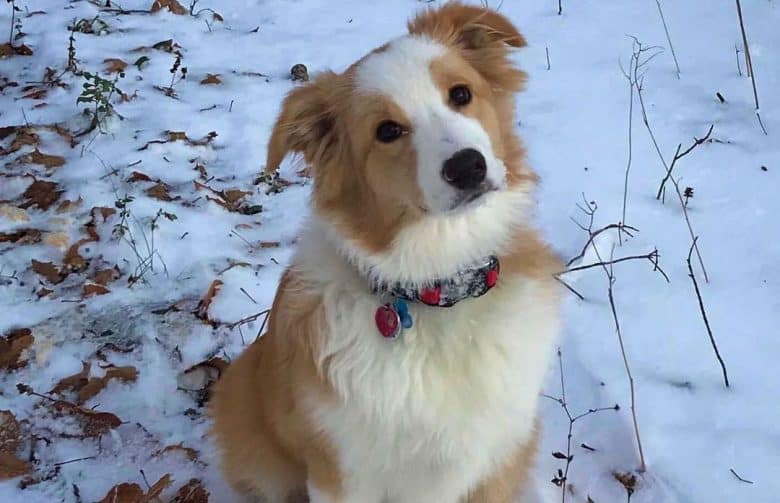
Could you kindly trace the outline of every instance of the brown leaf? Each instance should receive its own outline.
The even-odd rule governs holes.
[[[141,503],[144,498],[144,493],[141,487],[135,483],[121,483],[110,489],[104,498],[99,501],[99,503]]]
[[[19,230],[7,233],[0,233],[0,243],[9,242],[19,244],[33,244],[41,242],[42,234],[39,230],[33,229],[21,229]]]
[[[49,246],[53,246],[59,249],[64,251],[68,246],[70,238],[68,234],[64,232],[47,232],[44,236],[43,243]]]
[[[34,259],[31,262],[31,269],[39,275],[44,277],[50,284],[58,284],[62,282],[67,275],[67,272],[64,272],[51,262],[41,262]]]
[[[3,126],[5,127],[0,127],[0,140],[2,140],[14,133],[21,127],[17,126]]]
[[[222,192],[223,199],[230,204],[234,204],[246,196],[251,194],[251,192],[234,189],[229,189]]]
[[[152,181],[152,179],[147,175],[141,172],[137,171],[133,171],[131,175],[128,179],[127,181],[130,182],[148,181]]]
[[[43,287],[41,287],[36,291],[36,295],[40,298],[44,298],[54,293],[54,291]]]
[[[0,337],[0,369],[14,370],[23,367],[27,364],[27,359],[20,359],[23,352],[32,346],[34,338],[30,329],[16,329],[11,331],[4,337]]]
[[[25,146],[36,146],[39,144],[40,140],[39,136],[32,127],[19,127],[13,140],[10,146],[9,153],[15,152]]]
[[[106,286],[95,283],[85,282],[83,286],[83,294],[84,298],[87,298],[98,295],[104,295],[110,293],[110,290]]]
[[[64,157],[60,156],[46,154],[41,152],[36,148],[32,153],[23,156],[23,162],[27,162],[44,166],[50,169],[59,167],[65,164],[65,160]]]
[[[46,97],[48,93],[48,89],[44,88],[40,89],[34,90],[27,94],[22,96],[23,99],[27,99],[40,100]]]
[[[146,190],[146,194],[157,199],[164,201],[173,201],[174,199],[169,193],[169,188],[163,183],[161,182],[156,184],[152,187]]]
[[[35,206],[42,210],[46,210],[59,199],[64,191],[58,190],[58,183],[38,180],[36,180],[24,191],[23,196],[27,201],[19,207],[26,209]]]
[[[4,453],[15,454],[21,445],[21,431],[17,420],[12,412],[8,410],[0,410],[0,452]]]
[[[12,222],[26,222],[30,220],[29,216],[25,210],[13,206],[9,204],[0,204],[0,218],[6,219]]]
[[[217,85],[222,83],[222,80],[220,79],[218,74],[215,74],[207,73],[207,76],[203,79],[200,82],[201,85]]]
[[[114,268],[102,269],[96,270],[91,276],[92,281],[96,284],[106,286],[110,283],[118,279],[121,274],[117,266],[112,267]]]
[[[91,365],[87,362],[82,362],[82,370],[75,374],[66,377],[60,380],[50,392],[52,394],[60,394],[67,391],[77,391],[88,383]]]
[[[98,437],[121,425],[121,420],[115,415],[111,413],[94,411],[66,401],[58,400],[51,405],[59,413],[72,415],[80,424],[84,437]]]
[[[194,462],[199,460],[199,455],[198,451],[190,447],[186,447],[181,443],[173,445],[169,445],[159,450],[152,454],[152,457],[160,457],[165,455],[169,453],[181,453],[189,460]]]
[[[97,221],[97,214],[101,215],[104,223],[112,216],[116,213],[116,209],[109,207],[92,207],[91,213],[93,220]]]
[[[0,452],[0,480],[6,480],[30,473],[32,470],[32,465],[28,462],[17,458],[14,453]]]
[[[167,131],[168,141],[175,141],[180,140],[189,142],[189,139],[186,133],[182,131]]]
[[[109,58],[102,61],[106,65],[105,69],[107,73],[119,73],[124,72],[127,66],[126,62],[120,59],[116,58]]]
[[[142,500],[143,503],[149,502],[159,497],[162,492],[172,484],[173,480],[170,474],[165,474],[156,482],[152,486],[148,491],[146,495]]]
[[[188,10],[184,7],[176,0],[155,0],[151,7],[150,11],[153,13],[157,12],[163,9],[167,9],[174,14],[180,15],[184,15],[188,13]]]
[[[223,359],[218,357],[214,357],[210,359],[191,366],[178,376],[177,381],[177,387],[184,390],[191,391],[207,391],[221,376],[229,364]]]
[[[172,502],[173,503],[208,503],[209,499],[209,492],[205,490],[201,482],[197,479],[193,478],[178,490]]]
[[[215,279],[210,285],[205,295],[198,304],[197,311],[197,317],[202,320],[209,321],[208,312],[210,306],[214,298],[218,293],[223,283],[220,279]]]
[[[61,213],[73,211],[79,208],[83,205],[83,200],[80,195],[79,198],[75,201],[70,200],[66,200],[60,203],[60,205],[56,208],[57,213]]]
[[[89,265],[88,260],[83,257],[79,254],[79,249],[83,244],[95,241],[94,239],[85,238],[78,241],[71,246],[66,253],[63,260],[63,263],[70,272],[80,272],[86,269]]]
[[[15,55],[27,56],[31,56],[33,52],[29,47],[23,44],[18,46],[15,46],[9,43],[5,43],[0,45],[0,58],[3,58]]]

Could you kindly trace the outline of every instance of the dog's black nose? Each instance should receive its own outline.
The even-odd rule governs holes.
[[[442,170],[442,176],[448,183],[461,190],[471,190],[476,189],[485,181],[487,168],[484,156],[478,151],[474,149],[468,148],[457,152],[449,159],[444,162]]]

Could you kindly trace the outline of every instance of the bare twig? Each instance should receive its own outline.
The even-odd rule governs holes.
[[[687,155],[697,147],[708,140],[714,128],[714,124],[712,124],[704,137],[700,138],[694,137],[694,142],[684,151],[680,152],[681,146],[679,143],[671,164],[667,167],[664,159],[659,150],[657,150],[663,164],[666,169],[666,173],[660,184],[657,192],[656,199],[660,200],[664,192],[665,185],[672,176],[673,169],[678,161]],[[649,131],[652,131],[648,123],[645,122]],[[651,135],[655,144],[655,141],[652,132]]]
[[[569,266],[573,263],[583,258],[588,248],[594,239],[600,234],[611,229],[622,229],[623,232],[629,235],[630,238],[634,236],[630,232],[639,232],[639,230],[634,227],[620,223],[616,223],[607,225],[595,231],[590,231],[589,229],[590,237],[579,254],[569,260],[566,265]]]
[[[585,300],[585,297],[581,294],[575,289],[559,277],[559,275],[555,274],[554,273],[553,278],[561,284],[581,300]]]
[[[746,479],[745,479],[739,475],[737,473],[733,468],[730,468],[730,472],[740,481],[749,484],[754,484],[754,482],[750,480]]]
[[[549,52],[549,47],[545,47],[546,54],[547,68],[548,72],[551,68]]]
[[[564,271],[557,273],[559,275],[589,269],[596,267],[604,267],[631,260],[649,260],[653,265],[655,270],[659,272],[668,283],[670,281],[666,273],[659,265],[658,260],[660,256],[657,249],[643,255],[635,255],[623,257],[616,259],[612,258],[607,261],[603,261],[600,257],[598,262],[588,264],[580,266],[572,267]],[[592,247],[598,253],[596,246],[591,241]]]
[[[562,0],[558,0],[558,15],[562,15]]]
[[[254,321],[261,317],[266,316],[270,313],[270,309],[266,309],[264,310],[227,325],[227,329],[232,329],[238,326],[253,322]]]
[[[739,54],[740,52],[738,47],[736,43],[735,45],[735,50],[736,62],[739,76],[741,77],[742,75]]]
[[[556,397],[549,395],[541,395],[560,404],[568,419],[567,447],[565,454],[559,451],[553,452],[552,456],[557,459],[565,460],[565,465],[564,469],[558,469],[557,473],[552,480],[552,483],[561,488],[561,502],[565,503],[566,499],[569,472],[571,463],[574,457],[571,451],[572,449],[573,428],[575,423],[579,420],[592,414],[610,410],[618,411],[620,408],[618,404],[607,407],[591,408],[584,412],[574,415],[570,412],[566,398],[565,384],[561,350],[558,348],[557,353],[561,391],[561,397]],[[595,450],[591,448],[585,448],[588,450]]]
[[[691,262],[691,257],[697,241],[698,237],[693,239],[687,258],[687,264],[689,272],[689,276],[693,283],[699,306],[702,317],[713,349],[721,367],[723,375],[725,386],[730,387],[726,366],[721,356],[710,326],[706,313],[700,291]]]
[[[676,70],[677,78],[680,79],[680,68],[678,62],[673,45],[671,39],[666,21],[661,7],[660,0],[656,0],[657,7],[662,21],[666,36],[670,49],[675,64]]]
[[[736,0],[737,11],[743,43],[745,55],[746,69],[748,75],[751,79],[756,115],[760,126],[764,134],[767,135],[767,131],[761,119],[759,101],[757,91],[755,72],[753,67],[751,54],[749,49],[749,45],[746,33],[740,0]]]
[[[632,418],[640,462],[639,471],[646,472],[646,467],[637,418],[636,411],[636,398],[633,377],[629,363],[624,343],[614,298],[613,287],[615,280],[613,268],[614,261],[607,267],[606,263],[600,257],[597,247],[594,244],[593,248],[599,259],[603,263],[603,267],[608,279],[608,296],[611,309],[624,365],[629,384],[631,405]]]

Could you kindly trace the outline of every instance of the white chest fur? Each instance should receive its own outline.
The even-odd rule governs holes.
[[[376,502],[387,500],[403,502],[429,501],[454,502],[528,439],[532,433],[540,389],[557,330],[556,296],[550,287],[522,277],[503,277],[496,288],[481,298],[464,301],[451,308],[435,308],[414,304],[409,307],[415,324],[394,341],[382,338],[373,319],[380,300],[368,292],[364,282],[340,260],[320,247],[316,264],[307,261],[306,253],[298,255],[297,268],[304,274],[318,275],[317,283],[322,284],[327,321],[327,338],[319,359],[327,361],[328,376],[342,401],[328,406],[313,396],[309,401],[314,419],[331,440],[339,455],[349,501]]]

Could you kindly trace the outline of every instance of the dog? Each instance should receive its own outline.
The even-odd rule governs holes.
[[[532,485],[528,479],[537,444],[539,395],[559,330],[560,291],[552,275],[562,268],[559,260],[533,227],[535,174],[526,164],[524,150],[515,132],[514,94],[522,89],[527,76],[510,62],[510,51],[527,43],[509,19],[490,9],[453,2],[420,13],[408,23],[408,33],[374,50],[339,74],[328,71],[288,93],[269,140],[266,169],[273,172],[289,153],[301,153],[312,178],[312,213],[297,240],[295,254],[281,279],[265,333],[231,364],[215,387],[212,400],[213,430],[227,480],[238,489],[269,502],[357,503],[512,502]]]

